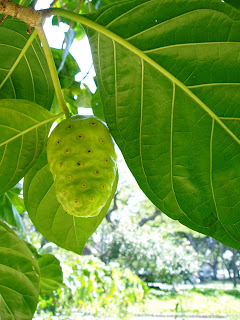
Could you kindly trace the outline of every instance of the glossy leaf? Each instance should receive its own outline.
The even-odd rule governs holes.
[[[53,178],[48,166],[46,153],[43,153],[33,167],[26,176],[24,180],[24,199],[26,208],[29,214],[29,216],[37,230],[46,238],[50,241],[65,249],[70,250],[76,253],[81,254],[87,240],[97,228],[105,216],[107,212],[116,189],[117,183],[117,177],[112,194],[106,205],[98,216],[90,218],[81,218],[70,215],[66,213],[57,199]]]
[[[141,188],[153,203],[166,214],[193,229],[213,237],[227,245],[240,249],[240,86],[240,11],[218,0],[131,0],[104,8],[79,20],[85,27],[89,37],[106,121],[116,142],[120,148],[129,167]]]
[[[105,122],[106,122],[104,116],[103,111],[103,107],[99,92],[98,88],[95,93],[92,96],[91,102],[91,106],[93,111],[94,116],[98,117],[100,119]]]
[[[28,171],[36,161],[43,149],[47,140],[50,127],[52,123],[57,117],[53,115],[45,109],[38,105],[28,101],[23,100],[3,99],[0,102],[0,183],[0,194],[3,193],[13,187]]]
[[[36,260],[32,253],[25,244],[7,225],[0,221],[0,262],[0,318],[8,320],[28,320],[32,319],[34,313],[37,305],[39,292],[39,268]]]
[[[25,99],[36,103],[49,110],[52,103],[54,91],[46,60],[39,42],[36,38],[27,50],[17,65],[13,65],[19,56],[25,49],[29,36],[26,31],[28,28],[26,24],[16,19],[15,20],[7,19],[0,25],[0,45],[1,49],[0,58],[0,99]]]
[[[91,3],[96,7],[94,8],[98,9],[104,6],[114,3],[120,2],[123,0],[92,0]]]
[[[60,262],[54,255],[50,254],[46,254],[42,255],[39,255],[37,259],[40,269],[41,278],[40,279],[40,291],[41,295],[46,294],[48,294],[57,289],[63,286],[63,277],[62,270],[60,264]]]
[[[240,4],[238,0],[225,0],[224,2],[229,4],[234,7],[238,9],[240,9]]]
[[[10,198],[9,197],[8,192],[7,192],[0,196],[0,219],[6,222],[11,225],[21,229],[24,230],[24,225],[20,216],[16,209],[12,203]]]
[[[77,63],[70,53],[69,53],[65,59],[65,60],[64,64],[59,73],[59,78],[61,83],[61,87],[63,88],[70,87],[73,82],[75,82],[74,78],[77,73],[81,71]],[[62,50],[56,49],[52,49],[54,60],[57,68],[58,70],[62,62],[64,51]]]
[[[86,84],[83,84],[81,87],[80,91],[74,103],[75,106],[78,107],[91,108],[91,104],[92,94],[90,90]]]
[[[9,198],[14,206],[18,212],[20,214],[24,212],[25,210],[24,202],[22,197],[20,197],[20,195],[22,191],[22,186],[19,182],[14,188],[10,189],[7,193]]]
[[[24,202],[22,198],[19,197],[19,195],[22,190],[21,184],[17,184],[15,187],[9,190],[0,196],[0,219],[15,227],[25,230],[25,229],[20,213],[23,213],[25,210]]]
[[[38,254],[37,249],[31,244],[27,242],[25,242],[28,247],[31,251],[37,260],[40,270],[40,293],[41,295],[53,293],[51,292],[53,291],[63,286],[64,286],[63,281],[63,275],[59,260],[53,255],[51,254]]]

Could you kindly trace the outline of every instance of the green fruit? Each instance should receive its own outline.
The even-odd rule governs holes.
[[[62,205],[66,212],[72,215],[80,217],[90,217],[98,215],[110,196],[115,178],[117,169],[116,164],[116,155],[112,138],[107,128],[103,122],[93,116],[84,116],[76,115],[64,120],[54,129],[49,138],[47,148],[48,162],[55,182],[57,199]]]

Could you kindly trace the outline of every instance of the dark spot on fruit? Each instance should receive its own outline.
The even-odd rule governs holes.
[[[89,124],[91,124],[91,126],[96,126],[96,122],[93,121]]]
[[[94,198],[92,196],[89,200],[90,202],[94,202]]]
[[[69,181],[73,178],[71,176],[67,176],[67,180],[69,180]]]
[[[99,140],[101,144],[104,144],[105,143],[104,139],[100,138],[100,140]]]
[[[72,129],[72,125],[68,125],[67,128],[68,130]]]
[[[105,189],[105,185],[104,184],[100,186],[102,187],[100,188]]]
[[[65,151],[65,154],[70,154],[71,152],[71,151],[68,147]]]
[[[99,174],[99,170],[95,170],[94,173],[98,175]]]
[[[83,162],[79,162],[81,161],[77,162],[77,166],[82,167],[83,166]]]
[[[59,167],[62,167],[63,165],[63,163],[61,163],[60,162]]]
[[[66,196],[67,194],[66,190],[65,192],[64,190],[62,193],[63,196]]]
[[[78,134],[77,139],[82,140],[83,140],[83,135],[79,135]]]
[[[62,144],[61,143],[61,141],[59,140],[55,143],[58,145]]]
[[[87,152],[89,154],[93,153],[92,152],[92,150],[88,149]]]
[[[104,162],[107,163],[108,163],[108,159],[104,159]]]
[[[79,200],[75,200],[75,202],[74,200],[75,204],[79,204]]]
[[[87,185],[84,181],[81,185],[84,189]]]

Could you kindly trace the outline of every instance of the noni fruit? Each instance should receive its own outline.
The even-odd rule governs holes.
[[[106,203],[111,194],[117,170],[116,163],[116,155],[113,141],[108,129],[105,124],[94,116],[83,116],[77,115],[68,118],[59,123],[49,137],[47,148],[47,153],[50,170],[53,176],[55,184],[57,198],[67,213],[79,217],[90,217],[98,215]]]

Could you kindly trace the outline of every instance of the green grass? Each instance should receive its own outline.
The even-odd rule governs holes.
[[[167,291],[155,290],[151,290],[149,296],[142,305],[135,305],[131,311],[136,314],[150,314],[154,315],[161,314],[169,314],[178,312],[180,313],[217,315],[240,315],[240,292],[236,290],[202,289],[193,289],[191,290],[180,291],[173,293]]]

